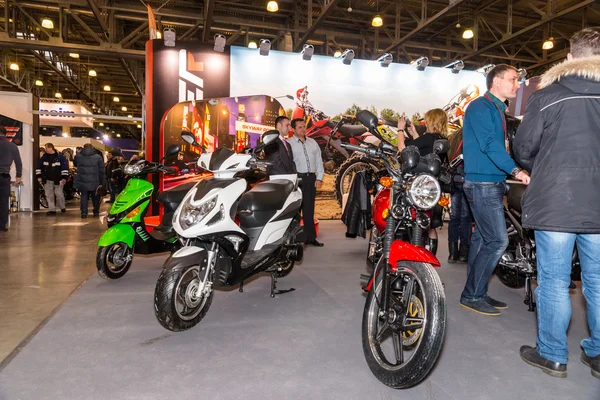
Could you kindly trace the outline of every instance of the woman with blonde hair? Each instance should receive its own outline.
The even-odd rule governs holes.
[[[408,120],[401,118],[398,121],[398,127],[399,131],[398,140],[398,150],[401,151],[407,146],[413,145],[418,147],[421,155],[422,156],[433,152],[433,145],[436,140],[446,138],[448,131],[448,118],[444,110],[437,108],[426,112],[424,118],[427,130],[423,135],[419,135],[414,125]],[[411,138],[407,138],[399,132],[406,131]]]

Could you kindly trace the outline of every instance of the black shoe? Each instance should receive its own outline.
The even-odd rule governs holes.
[[[461,299],[460,302],[461,307],[462,307],[482,315],[491,316],[499,316],[501,315],[500,311],[486,302],[483,298],[475,300]]]
[[[66,213],[66,209],[61,209],[61,213]]]
[[[449,243],[449,252],[448,263],[456,263],[459,255],[458,244],[457,242],[451,242],[453,243]]]
[[[554,377],[565,378],[567,377],[567,365],[556,362],[551,361],[539,355],[536,348],[529,346],[525,345],[520,348],[520,357],[528,364],[540,368],[544,372]]]
[[[465,264],[469,263],[468,262],[469,246],[463,246],[461,245],[459,252],[458,259],[458,263]]]
[[[308,241],[305,243],[308,245],[312,245],[316,247],[322,247],[325,245],[319,242],[315,239],[316,240]]]
[[[95,217],[99,217],[99,212],[94,212],[93,215]]]
[[[87,218],[87,214],[83,213],[81,215],[82,220],[83,219]]]
[[[492,298],[487,295],[486,294],[483,298],[487,303],[497,309],[507,309],[508,307],[508,305],[506,303],[496,300]]]
[[[597,378],[600,379],[600,355],[593,357],[588,356],[585,352],[586,351],[582,351],[581,360],[585,365],[591,368],[591,375]]]
[[[56,215],[56,211],[49,211],[48,210],[47,215]]]

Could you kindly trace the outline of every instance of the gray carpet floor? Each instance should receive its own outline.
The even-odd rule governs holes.
[[[365,272],[364,260],[367,240],[344,238],[344,225],[337,221],[321,222],[320,238],[325,244],[324,248],[308,248],[303,262],[287,277],[280,280],[280,288],[295,287],[296,291],[273,299],[269,297],[270,279],[266,275],[246,283],[243,294],[236,289],[217,291],[208,314],[198,326],[186,332],[174,333],[163,329],[155,319],[153,308],[153,292],[165,255],[136,258],[130,272],[119,281],[105,281],[95,274],[74,294],[0,374],[0,399],[326,399],[582,399],[600,400],[600,383],[580,361],[580,340],[588,335],[583,298],[579,289],[573,293],[574,312],[569,335],[570,360],[567,379],[553,378],[521,361],[517,351],[522,344],[535,344],[535,314],[527,311],[521,290],[508,289],[495,279],[490,283],[490,295],[509,303],[509,308],[499,317],[484,317],[459,307],[458,300],[465,277],[466,266],[444,264],[438,271],[444,283],[448,304],[448,325],[443,350],[435,368],[422,384],[412,389],[397,391],[384,386],[371,375],[363,356],[361,344],[361,320],[365,297],[360,288],[359,274]],[[439,260],[447,259],[446,246],[440,245]],[[446,240],[442,230],[441,243]]]

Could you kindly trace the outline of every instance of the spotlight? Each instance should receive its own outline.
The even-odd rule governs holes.
[[[429,59],[426,57],[419,57],[419,58],[411,63],[417,66],[417,70],[422,71],[426,70],[425,69],[429,64]]]
[[[385,53],[377,59],[381,66],[386,68],[392,63],[393,59],[393,58],[392,54],[388,53]]]
[[[254,41],[250,41],[248,44],[248,48],[253,49],[257,49],[258,47],[256,42]]]
[[[50,18],[46,17],[42,19],[42,27],[46,28],[47,29],[53,29],[54,27],[53,21]]]
[[[495,66],[495,64],[490,64],[483,66],[475,71],[478,72],[479,72],[487,76],[487,75],[491,69],[493,69]]]
[[[524,81],[527,76],[527,70],[524,68],[520,68],[517,70],[519,81]]]
[[[344,65],[349,65],[351,64],[353,59],[354,59],[355,54],[354,50],[350,49],[346,49],[342,54],[341,57]]]
[[[314,52],[314,47],[313,45],[305,44],[303,49],[301,53],[302,57],[303,60],[310,61]]]
[[[90,71],[89,69],[88,75],[91,77],[96,77],[97,75],[96,71],[92,69]]]
[[[175,45],[176,37],[176,33],[174,29],[172,28],[165,28],[163,31],[164,42],[165,46],[170,47],[174,47]]]
[[[224,35],[222,34],[216,34],[214,37],[214,51],[220,52],[224,52],[225,47],[226,43],[226,39]]]
[[[458,74],[463,68],[464,70],[464,62],[461,60],[457,60],[444,67],[447,68],[451,68],[453,74]]]
[[[263,56],[268,56],[271,47],[271,43],[269,39],[262,39],[260,40],[259,49],[259,54]]]

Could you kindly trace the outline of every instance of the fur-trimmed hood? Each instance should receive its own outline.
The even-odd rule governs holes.
[[[562,77],[573,76],[578,76],[591,81],[600,82],[600,56],[594,56],[590,57],[578,58],[571,60],[566,60],[561,63],[554,66],[543,75],[539,85],[539,89],[547,87],[556,82],[560,81]]]

